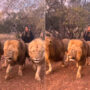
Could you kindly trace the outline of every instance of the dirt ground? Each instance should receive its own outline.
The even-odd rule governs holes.
[[[54,66],[54,70],[52,74],[47,76],[45,80],[46,80],[46,90],[90,90],[90,66],[85,66],[83,71],[83,75],[81,79],[76,79],[76,71],[77,69],[75,65],[75,62],[70,62],[68,67],[63,67],[65,68],[61,67],[60,67],[59,63],[57,64],[52,65]]]
[[[83,75],[81,79],[76,79],[76,73],[77,69],[75,65],[75,62],[71,62],[70,61],[69,66],[65,67],[61,67],[59,62],[55,63],[53,63],[53,72],[50,74],[44,77],[46,78],[40,82],[39,82],[34,79],[35,75],[35,72],[32,67],[30,62],[27,62],[27,63],[23,72],[23,76],[22,77],[18,76],[17,71],[18,73],[18,66],[15,66],[12,73],[11,72],[12,78],[9,80],[5,81],[4,76],[5,78],[5,70],[7,69],[4,69],[0,70],[0,90],[90,90],[90,66],[85,66],[83,70]],[[0,69],[1,67],[1,63],[3,62],[0,62]]]
[[[0,72],[0,90],[43,90],[44,83],[43,79],[41,82],[37,81],[34,79],[35,75],[35,72],[32,67],[31,63],[27,62],[29,63],[25,66],[25,68],[23,72],[23,76],[22,77],[18,76],[18,65],[14,67],[13,66],[13,71],[11,72],[11,76],[10,80],[6,80],[4,79],[5,75],[6,68],[1,69]],[[1,63],[0,65],[1,67]]]
[[[4,79],[5,73],[5,69],[1,70],[0,71],[0,90],[90,90],[90,66],[85,66],[83,71],[83,75],[81,79],[76,79],[76,73],[77,67],[76,69],[75,64],[74,62],[71,62],[70,61],[69,66],[65,67],[61,67],[59,62],[57,63],[53,63],[53,72],[49,75],[45,76],[45,79],[40,82],[39,82],[34,79],[35,73],[35,72],[32,67],[30,63],[27,63],[27,64],[23,72],[23,76],[22,77],[18,76],[17,72],[18,70],[18,66],[14,66],[16,67],[14,68],[12,74],[11,72],[12,78],[10,80],[6,81]]]

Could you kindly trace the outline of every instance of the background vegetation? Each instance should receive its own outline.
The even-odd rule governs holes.
[[[82,38],[83,34],[83,33],[85,29],[90,23],[90,2],[88,2],[85,0],[4,0],[0,2],[0,6],[4,1],[6,2],[2,5],[3,7],[2,13],[1,11],[0,14],[0,33],[7,33],[14,32],[18,34],[22,32],[23,31],[25,26],[28,26],[32,31],[35,36],[35,37],[39,37],[41,32],[44,32],[45,30],[51,33],[56,37],[63,38]]]
[[[25,26],[28,26],[32,31],[36,38],[37,37],[38,37],[42,31],[46,30],[43,28],[45,28],[44,24],[45,26],[45,22],[44,7],[44,2],[41,2],[44,0],[36,0],[34,3],[34,0],[18,0],[20,1],[16,0],[9,0],[9,3],[8,0],[5,1],[7,1],[5,5],[4,7],[3,5],[3,10],[1,15],[0,26],[0,33],[7,33],[14,32],[18,34],[22,32],[23,31],[24,31]],[[3,19],[2,20],[3,15],[7,17]],[[19,6],[18,4],[19,2]]]
[[[83,34],[83,33],[85,29],[90,23],[90,5],[89,1],[87,4],[86,0],[67,0],[69,1],[67,6],[66,4],[65,6],[65,0],[46,0],[48,8],[46,14],[46,30],[50,32],[52,32],[53,35],[56,35],[56,37],[65,38],[82,38]],[[80,1],[84,1],[83,3]]]

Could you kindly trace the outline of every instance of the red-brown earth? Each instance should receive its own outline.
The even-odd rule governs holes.
[[[9,80],[5,81],[4,77],[5,75],[5,69],[1,70],[0,71],[0,90],[90,90],[90,66],[85,66],[83,70],[83,75],[81,79],[76,79],[76,73],[77,69],[74,62],[70,62],[69,64],[70,65],[66,67],[62,67],[61,68],[60,63],[53,63],[53,72],[50,74],[44,77],[46,78],[40,82],[35,80],[34,78],[35,74],[35,72],[32,67],[32,65],[28,62],[25,67],[24,72],[23,70],[23,75],[22,77],[18,76],[17,71],[18,73],[18,66],[15,66],[12,73],[11,72],[12,78]]]

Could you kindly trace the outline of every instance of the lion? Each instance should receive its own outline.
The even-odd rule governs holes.
[[[5,40],[4,47],[4,53],[5,61],[4,66],[7,66],[5,78],[6,80],[10,78],[10,73],[12,69],[13,66],[17,64],[19,65],[18,75],[20,76],[24,75],[22,73],[23,65],[25,64],[25,60],[26,56],[25,57],[26,53],[26,46],[24,42],[20,40],[7,40],[6,42]]]
[[[38,38],[34,40],[28,44],[28,53],[30,57],[30,61],[31,59],[32,61],[36,67],[37,71],[36,69],[35,79],[39,81],[41,80],[40,73],[41,73],[41,69],[43,69],[43,67],[45,64],[45,44],[44,40],[43,40],[39,38]]]
[[[90,41],[86,41],[88,47],[87,52],[87,54],[86,65],[90,65],[89,59],[90,57]]]
[[[87,45],[85,41],[76,39],[72,39],[71,41],[70,39],[68,46],[67,57],[66,61],[75,60],[76,61],[76,65],[78,69],[77,72],[76,78],[81,78],[81,74],[82,68],[85,64],[86,63],[87,51]]]
[[[0,59],[1,61],[1,57],[3,54],[3,46],[1,42],[0,43]]]
[[[53,37],[47,37],[49,36],[45,37],[45,60],[48,65],[49,68],[46,72],[46,74],[48,74],[52,72],[52,67],[51,62],[54,61],[62,61],[63,66],[64,65],[63,61],[65,52],[64,44],[63,44],[62,40],[57,39]]]
[[[67,51],[69,41],[71,40],[66,38],[64,39],[62,39],[62,43],[63,41],[65,51]]]
[[[87,52],[88,50],[87,56],[90,57],[90,41],[86,41],[86,42],[88,45],[88,49]]]

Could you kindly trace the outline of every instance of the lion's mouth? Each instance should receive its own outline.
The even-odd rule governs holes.
[[[73,56],[68,56],[69,61],[75,61],[75,57]]]
[[[6,60],[9,64],[10,63],[12,62],[12,58],[6,58]]]
[[[75,59],[71,58],[73,59],[69,59],[69,61],[75,61]]]
[[[12,62],[12,60],[8,59],[7,60],[8,63]]]
[[[40,63],[40,60],[34,60],[34,63]]]

